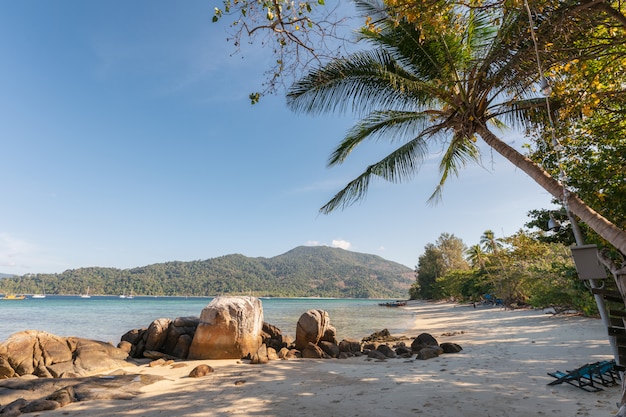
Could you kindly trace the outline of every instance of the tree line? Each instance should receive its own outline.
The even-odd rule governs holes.
[[[224,294],[282,297],[301,297],[310,296],[352,298],[405,298],[414,276],[410,268],[374,255],[362,254],[329,247],[298,247],[284,254],[271,258],[253,258],[238,254],[228,255],[210,259],[185,262],[178,261],[154,264],[130,269],[91,267],[68,270],[57,274],[30,274],[0,280],[0,292],[16,294],[32,294],[45,292],[49,294],[82,294],[89,288],[91,294],[110,295],[127,294],[165,296],[212,296]]]
[[[537,308],[553,307],[556,311],[575,310],[591,316],[599,313],[591,292],[578,277],[568,244],[562,243],[572,239],[568,233],[550,233],[525,229],[506,237],[496,237],[493,231],[487,229],[480,238],[479,242],[468,247],[454,234],[442,233],[435,243],[427,243],[416,267],[416,280],[410,291],[411,299],[438,299],[453,298],[458,301],[481,302],[492,302],[496,300],[509,307],[531,306]]]

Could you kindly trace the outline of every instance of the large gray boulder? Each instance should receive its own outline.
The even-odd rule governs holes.
[[[309,310],[302,314],[297,323],[296,331],[295,348],[301,351],[309,347],[309,343],[316,345],[321,339],[332,343],[337,343],[335,338],[336,332],[335,328],[331,325],[329,316],[327,312],[323,310]]]
[[[161,318],[153,321],[148,328],[145,337],[145,345],[144,349],[150,351],[161,351],[167,339],[169,327],[172,322],[169,318]]]
[[[142,329],[134,329],[127,332],[122,337],[118,347],[129,353],[132,358],[140,358],[145,357],[146,352],[159,352],[169,356],[183,359],[187,359],[189,348],[199,322],[199,317],[179,317],[173,320],[166,318],[161,318],[153,321],[148,328]]]
[[[248,296],[230,297],[222,296],[214,299],[202,310],[199,322],[188,353],[188,359],[239,359],[245,357],[249,357],[257,352],[262,343],[263,311],[261,302],[258,298]]]
[[[33,375],[41,377],[71,377],[91,375],[129,365],[127,361],[128,353],[108,343],[94,340],[74,337],[60,337],[46,332],[31,330],[14,333],[7,340],[0,344],[0,378],[9,378],[14,376]]]
[[[435,337],[428,333],[422,333],[416,337],[413,341],[411,345],[411,349],[413,353],[418,353],[422,349],[432,347],[438,347],[439,344]]]

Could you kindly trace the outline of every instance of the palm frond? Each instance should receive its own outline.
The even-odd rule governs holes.
[[[433,135],[435,130],[441,130],[441,127],[433,126],[432,121],[436,111],[415,112],[397,111],[389,110],[391,111],[380,111],[374,112],[364,119],[361,120],[353,127],[331,155],[328,165],[331,166],[342,163],[352,151],[357,146],[367,139],[386,139],[391,142],[414,136],[419,133],[420,136],[429,135]]]
[[[461,168],[464,168],[469,162],[478,162],[480,154],[478,147],[474,143],[473,139],[462,134],[455,134],[451,142],[443,156],[439,166],[441,174],[440,180],[435,190],[428,200],[430,202],[436,202],[440,200],[443,191],[443,187],[448,178],[452,174],[458,177]]]
[[[496,34],[492,38],[491,45],[482,58],[479,73],[484,74],[484,85],[488,85],[493,91],[493,96],[496,97],[504,92],[509,96],[523,98],[527,97],[538,74],[532,41],[529,34],[527,18],[522,10],[513,9],[506,12],[501,18],[501,23]]]
[[[287,104],[293,111],[317,114],[327,112],[336,112],[343,113],[348,110],[359,113],[372,111],[374,107],[416,109],[420,106],[431,102],[443,94],[433,83],[421,81],[401,66],[383,49],[356,53],[347,58],[334,60],[323,67],[313,71],[292,85],[287,95]]]
[[[287,96],[287,104],[293,111],[317,114],[325,112],[343,113],[349,111],[364,116],[345,137],[329,158],[329,166],[342,163],[356,147],[368,140],[380,140],[403,144],[378,162],[369,166],[319,210],[324,213],[347,206],[364,197],[373,178],[378,177],[394,182],[406,179],[418,172],[427,154],[428,144],[439,136],[451,135],[439,167],[440,180],[429,201],[439,200],[444,186],[451,175],[457,175],[470,162],[479,162],[480,153],[474,142],[476,132],[485,133],[484,125],[488,122],[503,128],[503,121],[527,127],[540,122],[546,106],[538,99],[530,99],[533,84],[537,78],[535,56],[523,10],[497,8],[500,19],[494,19],[488,8],[472,8],[465,14],[457,16],[458,9],[451,9],[443,19],[452,23],[454,30],[444,29],[426,21],[416,24],[388,15],[383,0],[356,0],[357,9],[372,18],[359,36],[374,46],[373,50],[352,54],[345,58],[332,61],[309,73],[291,87]]]
[[[357,9],[362,10],[373,19],[370,26],[360,31],[360,39],[368,41],[386,51],[418,78],[424,80],[438,79],[442,82],[450,79],[450,74],[454,73],[457,69],[454,64],[459,62],[460,55],[464,53],[462,45],[462,37],[457,34],[435,35],[431,32],[423,31],[429,25],[423,22],[419,27],[415,24],[404,20],[397,21],[389,16],[386,12],[384,3],[375,0],[373,1],[356,1]],[[445,44],[445,49],[441,46]]]
[[[545,98],[532,98],[524,100],[511,100],[501,103],[495,108],[491,116],[493,118],[503,117],[509,123],[514,125],[523,126],[527,128],[548,124],[548,118],[546,102]]]
[[[397,149],[378,162],[369,166],[363,173],[353,180],[320,209],[320,213],[327,214],[338,208],[345,208],[366,196],[370,182],[375,177],[379,177],[391,182],[399,182],[409,178],[416,174],[420,167],[425,155],[424,151],[427,147],[423,136],[418,136]]]

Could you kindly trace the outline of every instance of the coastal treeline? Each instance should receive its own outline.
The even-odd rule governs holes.
[[[410,268],[374,255],[363,254],[330,247],[307,247],[301,246],[281,255],[270,258],[253,258],[238,254],[187,262],[178,261],[154,264],[130,269],[91,267],[68,270],[57,274],[31,274],[0,280],[0,292],[16,294],[31,294],[45,292],[49,294],[81,294],[89,290],[91,294],[113,295],[133,293],[137,295],[190,296],[213,296],[223,294],[251,294],[259,296],[286,297],[301,297],[308,296],[358,298],[406,298],[408,290],[414,279],[414,273]]]
[[[591,292],[578,277],[570,251],[571,233],[564,231],[554,233],[525,229],[510,236],[498,237],[490,230],[485,231],[477,243],[467,247],[464,242],[453,234],[442,233],[436,242],[427,244],[416,268],[416,280],[409,291],[412,299],[438,299],[453,298],[459,301],[496,302],[506,306],[532,306],[538,308],[552,307],[557,310],[576,310],[588,315],[597,314],[597,308]],[[540,210],[530,213],[541,219],[545,213]],[[613,279],[606,279],[606,286],[614,285]],[[526,225],[535,225],[536,220]]]

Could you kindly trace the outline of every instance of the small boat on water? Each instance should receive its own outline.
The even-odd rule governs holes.
[[[42,291],[42,293],[34,294],[30,297],[32,298],[37,299],[42,299],[46,298],[46,295],[45,286],[43,286]]]
[[[89,285],[85,294],[81,294],[80,297],[81,298],[83,298],[87,299],[92,297],[89,294],[89,289],[90,291]]]
[[[124,294],[126,293],[119,295],[120,300],[121,299],[133,299],[134,297],[132,289],[128,295]]]
[[[21,295],[5,294],[4,297],[0,298],[0,300],[22,300],[26,299],[26,297],[25,295]]]
[[[403,301],[400,300],[392,302],[379,303],[379,306],[390,307],[398,307],[405,306],[407,305],[407,301]]]

